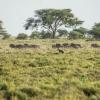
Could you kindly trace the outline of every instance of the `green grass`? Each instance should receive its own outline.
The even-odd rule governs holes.
[[[90,47],[91,43],[95,43],[100,44],[100,41],[94,41],[88,42],[84,40],[74,40],[58,39],[52,40],[46,39],[48,40],[0,40],[0,100],[100,100],[100,48],[96,49],[97,48],[92,48]],[[55,43],[79,43],[81,44],[83,48],[77,49],[62,49],[64,50],[64,54],[60,54],[56,49],[51,49],[51,45]],[[42,46],[41,49],[11,49],[9,46],[10,43],[21,44],[27,43],[30,44],[39,44]]]

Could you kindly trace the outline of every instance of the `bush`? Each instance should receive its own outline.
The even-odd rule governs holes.
[[[30,36],[31,39],[34,39],[39,38],[39,34],[41,33],[38,32],[32,32],[32,34]]]
[[[50,32],[43,31],[41,32],[40,33],[40,38],[43,39],[51,38],[52,37]]]
[[[25,33],[22,33],[18,34],[18,35],[16,39],[27,39],[28,37]]]
[[[3,39],[6,39],[10,37],[12,35],[8,34],[4,34]]]
[[[75,31],[71,31],[69,34],[69,38],[72,39],[76,39],[83,38],[84,37],[82,33]]]
[[[36,32],[32,32],[32,34],[30,36],[31,39],[36,39],[36,38],[40,39],[44,39],[51,38],[51,33],[50,32],[42,31],[41,32],[35,31]]]

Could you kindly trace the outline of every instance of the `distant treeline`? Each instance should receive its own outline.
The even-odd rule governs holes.
[[[96,39],[100,40],[100,23],[95,23],[93,27],[91,29],[87,29],[83,27],[80,27],[80,25],[82,25],[84,21],[79,20],[77,17],[75,17],[71,10],[72,9],[39,9],[41,10],[36,10],[34,16],[27,19],[25,24],[24,27],[27,31],[29,29],[33,30],[33,31],[29,37],[27,34],[23,33],[19,33],[17,37],[15,38],[18,39],[25,39],[29,38],[34,39],[38,38],[41,39],[52,38],[50,39],[59,38],[78,39],[82,39],[86,38],[91,39]],[[4,36],[3,38],[5,38],[3,39],[7,38],[11,36],[7,34],[2,27],[2,21],[0,21],[0,34]],[[71,31],[68,31],[69,30]]]

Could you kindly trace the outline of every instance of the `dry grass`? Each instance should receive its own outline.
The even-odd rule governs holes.
[[[95,43],[100,44],[100,41],[94,41],[88,42],[84,40],[68,40],[64,39],[54,40],[50,40],[46,39],[48,40],[19,40],[5,40],[0,42],[0,94],[0,100],[100,100],[100,48],[92,48],[90,47],[91,43]],[[64,54],[60,54],[56,49],[51,49],[51,45],[55,43],[79,43],[81,44],[83,48],[77,49],[62,49],[64,50]],[[9,43],[13,43],[17,44],[21,43],[22,44],[26,43],[31,44],[39,44],[43,46],[41,47],[43,48],[34,50],[35,49],[13,49],[9,48]]]

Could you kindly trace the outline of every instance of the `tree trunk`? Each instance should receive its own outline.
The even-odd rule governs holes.
[[[52,37],[54,40],[56,32],[54,30],[53,32]]]

